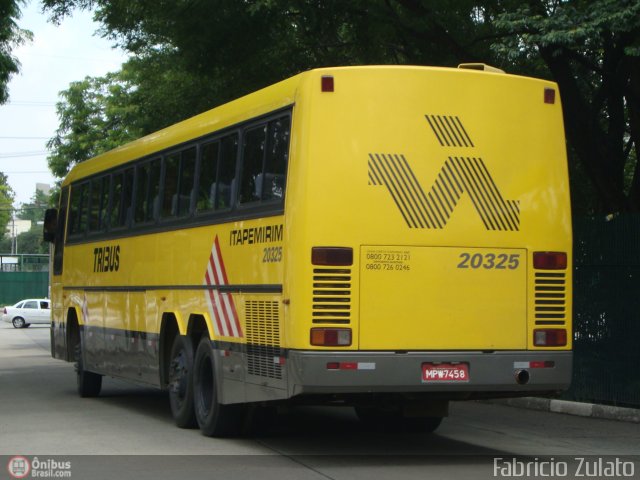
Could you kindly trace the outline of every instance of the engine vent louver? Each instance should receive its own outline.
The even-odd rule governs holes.
[[[535,325],[565,325],[567,312],[566,297],[566,273],[538,272],[535,275]]]
[[[280,362],[281,355],[280,342],[280,320],[279,303],[275,301],[261,301],[247,300],[245,305],[246,315],[247,365],[247,374],[277,379],[282,379],[282,366]]]
[[[352,280],[351,269],[347,268],[314,268],[313,273],[313,290],[312,313],[312,322],[315,324],[349,324],[351,321],[351,294]]]

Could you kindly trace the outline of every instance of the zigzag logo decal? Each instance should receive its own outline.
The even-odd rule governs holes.
[[[519,200],[505,200],[481,158],[464,156],[449,156],[428,193],[423,189],[404,155],[369,153],[368,176],[370,185],[386,187],[409,228],[425,228],[440,229],[444,228],[463,194],[467,193],[487,230],[510,231],[518,231],[520,222]],[[441,146],[473,147],[474,145],[458,117],[425,116]]]

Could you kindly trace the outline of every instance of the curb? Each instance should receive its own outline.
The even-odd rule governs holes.
[[[564,414],[587,417],[635,423],[640,423],[640,409],[619,407],[604,405],[535,397],[524,397],[520,398],[500,399],[491,400],[490,403],[495,403],[515,407]]]

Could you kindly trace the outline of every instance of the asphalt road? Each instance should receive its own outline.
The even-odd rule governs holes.
[[[350,408],[299,408],[279,413],[276,421],[246,438],[216,439],[203,437],[198,430],[185,430],[174,427],[165,393],[113,379],[105,379],[102,396],[92,399],[81,399],[76,395],[73,365],[50,358],[48,327],[38,326],[18,330],[2,322],[0,331],[0,478],[13,478],[4,466],[16,455],[23,455],[40,474],[48,468],[51,477],[60,478],[62,470],[70,478],[153,478],[342,479],[515,478],[521,462],[531,462],[529,479],[555,472],[555,478],[576,478],[590,466],[599,470],[617,460],[633,470],[634,478],[640,478],[640,427],[636,424],[534,411],[487,403],[457,402],[452,405],[450,416],[434,434],[394,433],[373,430],[359,423]],[[626,478],[621,466],[614,476],[601,478]],[[62,461],[70,461],[70,468],[57,468]]]

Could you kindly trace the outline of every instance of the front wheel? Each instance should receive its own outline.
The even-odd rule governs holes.
[[[177,335],[174,340],[171,351],[168,377],[169,387],[169,399],[173,417],[177,426],[181,428],[190,428],[196,426],[196,420],[194,411],[193,394],[193,366],[194,356],[192,343],[190,338],[185,336]]]
[[[26,323],[25,324],[25,320],[21,317],[15,317],[12,321],[14,328],[24,328]]]
[[[80,396],[81,397],[85,398],[98,396],[101,390],[102,382],[102,375],[87,371],[84,369],[81,343],[79,340],[75,347],[76,365],[75,365],[77,376],[77,389]]]
[[[225,405],[220,403],[216,387],[217,382],[215,369],[214,352],[209,338],[205,337],[200,342],[196,351],[193,368],[193,383],[195,415],[198,425],[202,433],[207,436],[220,437],[232,436],[240,433],[246,416],[246,409],[244,405]]]

